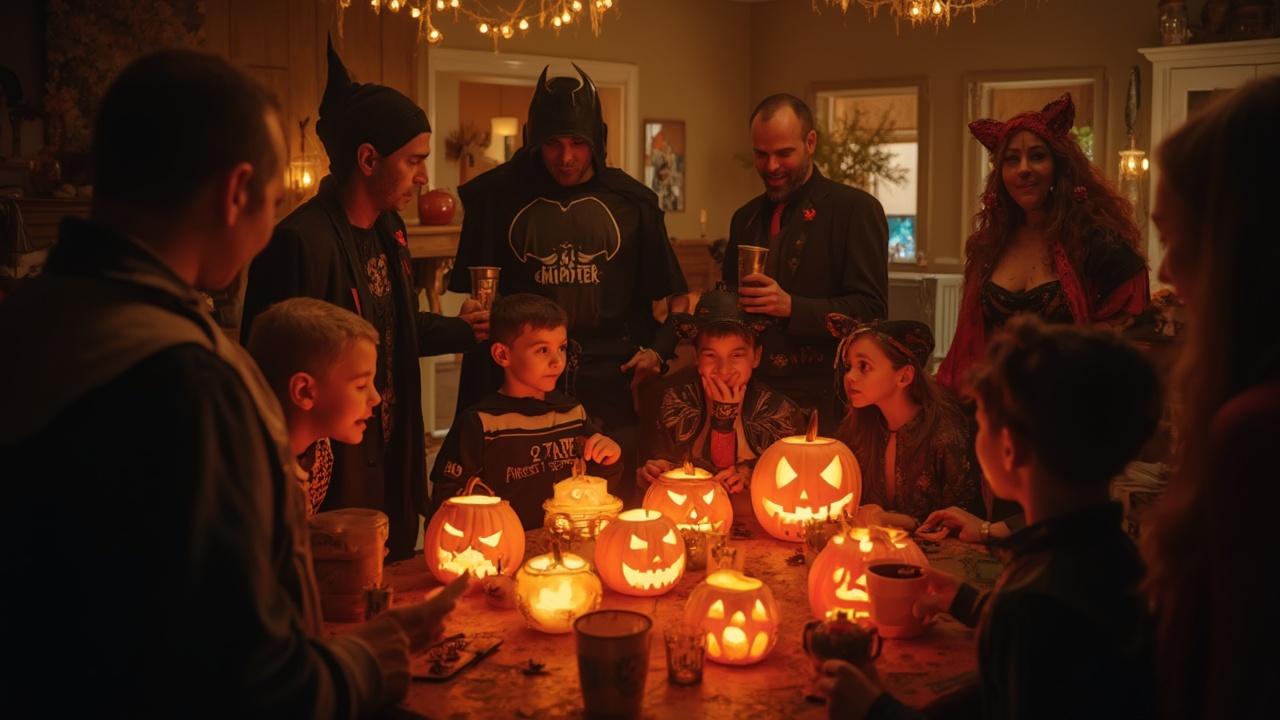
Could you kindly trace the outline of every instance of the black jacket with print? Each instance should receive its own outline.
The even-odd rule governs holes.
[[[508,501],[527,530],[542,527],[544,522],[543,502],[552,496],[554,483],[572,475],[574,462],[581,456],[581,441],[599,432],[589,420],[581,403],[558,392],[550,392],[545,399],[509,397],[500,393],[490,394],[456,418],[437,457],[432,473],[432,506],[436,509],[446,500],[462,491],[470,479],[479,476],[486,486]],[[618,461],[609,466],[588,463],[587,474],[605,478],[612,493],[617,495],[623,464]]]

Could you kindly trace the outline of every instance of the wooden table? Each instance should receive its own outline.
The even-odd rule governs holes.
[[[683,688],[667,683],[662,626],[680,615],[691,591],[705,577],[702,571],[689,571],[674,590],[659,598],[634,598],[605,590],[603,607],[639,610],[654,619],[644,706],[644,718],[703,718],[745,720],[752,718],[825,718],[825,707],[803,699],[810,686],[812,665],[801,646],[802,628],[810,619],[806,592],[807,567],[787,564],[797,545],[771,540],[750,516],[744,523],[754,537],[733,542],[745,552],[745,571],[765,581],[774,593],[782,618],[778,643],[769,657],[754,666],[732,667],[706,662],[702,684]],[[480,592],[464,596],[446,622],[445,633],[492,632],[505,638],[499,651],[444,683],[415,681],[398,715],[414,714],[434,718],[516,718],[561,719],[583,717],[573,634],[549,635],[526,628],[518,611],[492,609]],[[875,667],[890,691],[916,707],[976,680],[976,658],[971,630],[948,618],[941,618],[922,637],[911,640],[887,640]],[[921,544],[934,566],[965,577],[988,588],[1000,573],[1000,564],[980,547],[948,539],[940,544]],[[383,574],[396,590],[396,604],[417,601],[438,586],[419,557],[389,566]],[[546,539],[541,530],[528,535],[526,557],[545,551]],[[546,675],[529,676],[520,672],[531,659],[545,664]]]

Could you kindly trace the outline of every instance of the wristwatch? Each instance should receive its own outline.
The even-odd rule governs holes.
[[[989,544],[990,540],[990,534],[991,522],[987,521],[982,521],[979,528],[980,539],[983,544]]]

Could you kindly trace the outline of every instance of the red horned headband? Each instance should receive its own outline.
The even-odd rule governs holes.
[[[1029,130],[1049,141],[1066,140],[1074,122],[1075,108],[1069,93],[1064,93],[1062,96],[1050,102],[1039,112],[1025,112],[1017,115],[1003,123],[992,119],[982,119],[971,122],[968,127],[976,139],[990,152],[996,152],[1006,137],[1019,130]]]

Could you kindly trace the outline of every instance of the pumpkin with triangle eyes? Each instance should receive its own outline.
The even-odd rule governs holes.
[[[680,530],[714,531],[727,532],[733,521],[733,508],[728,494],[709,472],[686,462],[682,468],[676,468],[663,473],[648,489],[642,503],[643,508],[657,510],[672,520]]]
[[[447,499],[433,515],[424,534],[424,557],[431,572],[441,583],[448,583],[465,572],[479,578],[498,574],[513,575],[524,559],[525,536],[521,522],[507,501],[492,495],[469,494],[476,483],[471,483],[466,494]]]
[[[808,574],[808,597],[812,614],[817,619],[827,619],[841,612],[854,620],[870,619],[870,601],[867,589],[866,572],[871,565],[886,562],[897,562],[923,566],[929,566],[927,557],[904,529],[873,526],[852,528],[831,538],[823,550],[815,557]]]
[[[657,596],[670,591],[682,577],[685,567],[685,544],[673,521],[656,510],[640,508],[622,512],[598,536],[595,550],[596,570],[604,584],[613,591],[634,596]]]
[[[817,436],[817,413],[813,413],[807,435],[785,437],[774,443],[761,455],[752,474],[751,491],[753,510],[761,526],[776,539],[798,542],[802,540],[804,521],[831,519],[856,509],[861,496],[861,474],[859,465],[851,450],[839,440]]]
[[[778,609],[769,587],[760,580],[729,569],[721,569],[709,574],[704,581],[693,590],[686,604],[684,619],[689,625],[702,625],[706,636],[706,653],[709,660],[725,664],[744,665],[761,661],[770,653],[777,641],[779,622]]]

